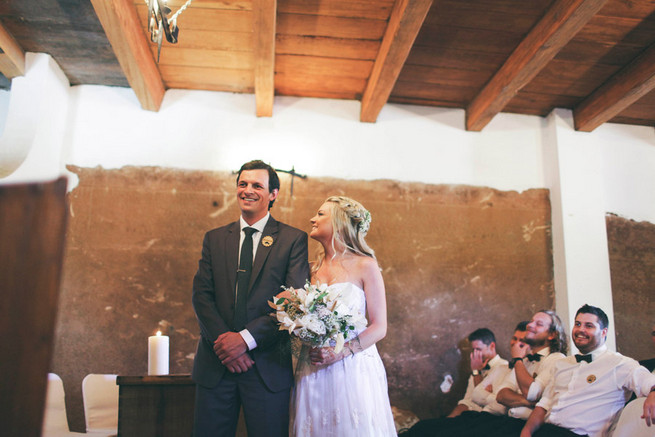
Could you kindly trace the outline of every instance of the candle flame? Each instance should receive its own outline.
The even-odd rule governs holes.
[[[161,331],[157,331],[156,335],[159,336],[161,336]]]

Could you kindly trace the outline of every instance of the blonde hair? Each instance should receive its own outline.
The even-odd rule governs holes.
[[[374,251],[368,245],[364,239],[369,229],[371,221],[371,215],[361,204],[353,199],[343,196],[332,196],[327,198],[325,202],[330,206],[331,214],[331,221],[333,232],[331,244],[336,256],[336,246],[343,247],[342,254],[351,253],[360,256],[366,256],[375,259]],[[321,244],[317,251],[317,259],[312,266],[312,272],[316,272],[320,267],[325,257],[325,252]]]

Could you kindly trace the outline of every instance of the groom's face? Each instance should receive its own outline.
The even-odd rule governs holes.
[[[254,170],[246,170],[242,171],[237,184],[237,197],[240,209],[245,220],[252,224],[265,216],[268,210],[269,202],[277,198],[278,190],[269,191],[269,175],[267,170],[263,169],[256,169]]]

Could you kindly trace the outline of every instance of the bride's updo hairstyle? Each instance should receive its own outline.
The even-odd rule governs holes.
[[[369,247],[364,238],[368,232],[371,221],[371,214],[358,202],[350,198],[343,196],[331,196],[324,201],[329,204],[331,209],[331,222],[333,230],[332,242],[331,243],[336,255],[337,253],[336,247],[343,247],[343,253],[349,252],[357,255],[370,257],[375,259],[374,250]],[[316,271],[322,263],[324,256],[322,247],[319,247],[318,259],[312,270]]]

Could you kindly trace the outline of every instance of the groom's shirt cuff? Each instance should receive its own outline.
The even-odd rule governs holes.
[[[247,329],[243,329],[243,330],[239,332],[239,333],[248,347],[248,350],[252,350],[257,347],[257,344],[254,338]]]

